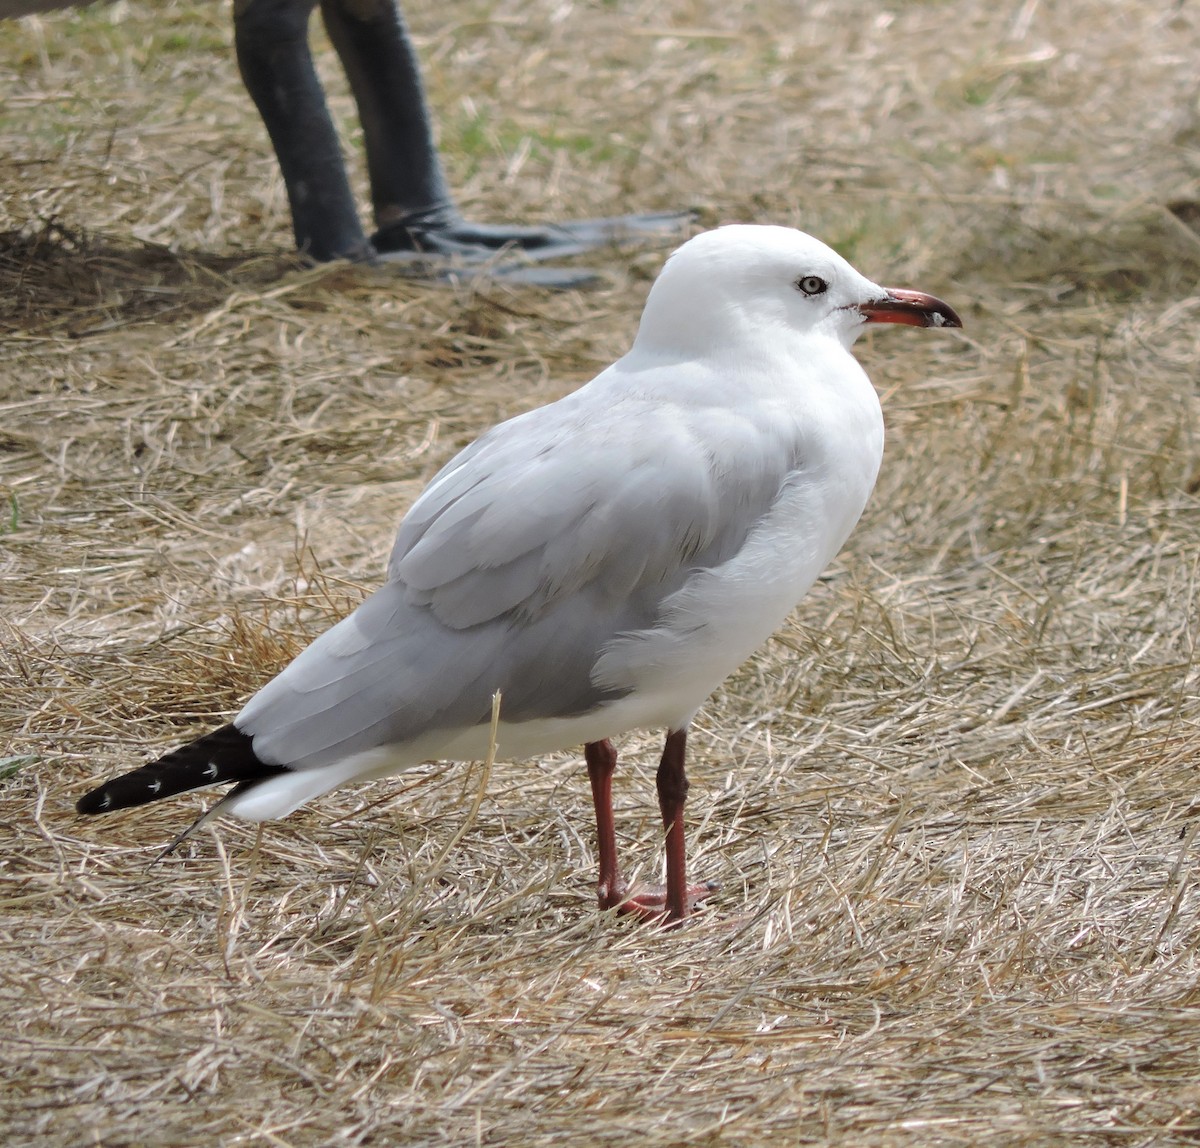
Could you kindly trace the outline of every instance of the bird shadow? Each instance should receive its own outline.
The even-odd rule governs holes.
[[[116,238],[74,230],[51,218],[36,227],[0,232],[0,333],[18,333],[83,338],[126,326],[202,312],[219,304],[233,291],[255,290],[306,264],[292,252],[254,252],[232,255],[176,250],[160,244],[129,238]]]

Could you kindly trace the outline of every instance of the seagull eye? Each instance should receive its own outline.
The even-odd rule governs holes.
[[[828,283],[823,279],[815,275],[807,275],[796,280],[794,286],[805,295],[812,296],[823,294],[828,288]]]

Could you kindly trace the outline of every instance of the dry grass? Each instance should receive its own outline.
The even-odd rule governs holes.
[[[278,176],[233,68],[225,5],[134,5],[1,28],[0,311],[0,599],[3,603],[0,930],[5,1142],[54,1145],[545,1143],[1188,1144],[1200,1137],[1196,751],[1200,705],[1194,650],[1200,519],[1195,393],[1200,293],[1198,12],[1149,2],[850,4],[690,0],[563,6],[556,0],[465,0],[449,10],[415,0],[406,6],[419,33],[455,185],[478,216],[537,218],[696,206],[705,218],[795,222],[834,242],[876,278],[944,293],[969,319],[962,337],[907,331],[865,338],[860,353],[885,396],[890,443],[878,494],[846,551],[782,633],[712,699],[697,728],[689,842],[697,871],[724,882],[709,913],[670,935],[597,914],[587,779],[575,755],[507,765],[436,767],[337,795],[262,831],[226,823],[153,869],[147,863],[200,803],[180,801],[103,821],[78,821],[70,804],[84,787],[224,717],[300,643],[377,581],[397,518],[435,466],[490,422],[568,391],[628,343],[658,254],[606,258],[609,287],[583,296],[427,287],[365,270],[296,268]],[[655,864],[654,736],[629,740],[617,800],[627,856]],[[323,49],[337,114],[354,124],[338,71]]]

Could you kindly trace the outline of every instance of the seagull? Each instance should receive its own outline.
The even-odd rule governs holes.
[[[210,785],[235,784],[191,829],[219,812],[252,821],[279,818],[341,785],[391,775],[426,761],[532,757],[583,744],[598,828],[598,905],[669,925],[684,920],[717,886],[687,880],[684,833],[688,725],[709,694],[776,630],[842,546],[868,501],[882,459],[884,432],[880,400],[850,348],[868,322],[959,328],[962,322],[950,305],[924,292],[878,287],[817,238],[779,225],[730,225],[696,235],[671,255],[651,289],[630,351],[573,394],[497,425],[456,456],[437,474],[401,521],[383,585],[253,695],[232,722],[85,794],[76,809],[87,815],[129,807]],[[666,886],[630,885],[618,866],[613,809],[614,737],[642,727],[667,730],[656,782],[666,841]]]

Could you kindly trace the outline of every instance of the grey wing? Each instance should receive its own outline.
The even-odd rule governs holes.
[[[743,525],[731,511],[729,492],[702,435],[668,407],[627,400],[598,410],[592,405],[559,403],[501,425],[464,452],[439,474],[403,520],[389,563],[389,577],[408,586],[412,601],[428,606],[445,625],[462,630],[512,613],[530,621],[589,587],[594,610],[598,598],[617,602],[672,581],[716,542],[730,543]],[[782,476],[772,475],[772,497]]]
[[[426,612],[412,607],[400,585],[390,581],[314,642],[248,701],[234,723],[254,738],[254,751],[263,762],[313,769],[374,747],[413,740],[440,724],[460,722],[473,725],[481,716],[469,711],[473,691],[464,683],[463,666],[473,659],[485,664],[497,656],[504,637],[499,631],[461,635],[450,633]]]
[[[775,497],[787,468],[782,458],[747,475],[730,473],[705,445],[708,437],[660,406],[588,411],[559,404],[500,425],[442,470],[402,522],[385,586],[311,646],[249,702],[236,724],[255,736],[255,750],[263,759],[300,767],[318,766],[374,746],[412,741],[434,731],[460,729],[489,721],[493,692],[502,691],[502,718],[509,723],[584,713],[620,694],[594,681],[595,663],[612,639],[653,625],[663,601],[697,569],[715,565],[738,550],[753,524]]]

